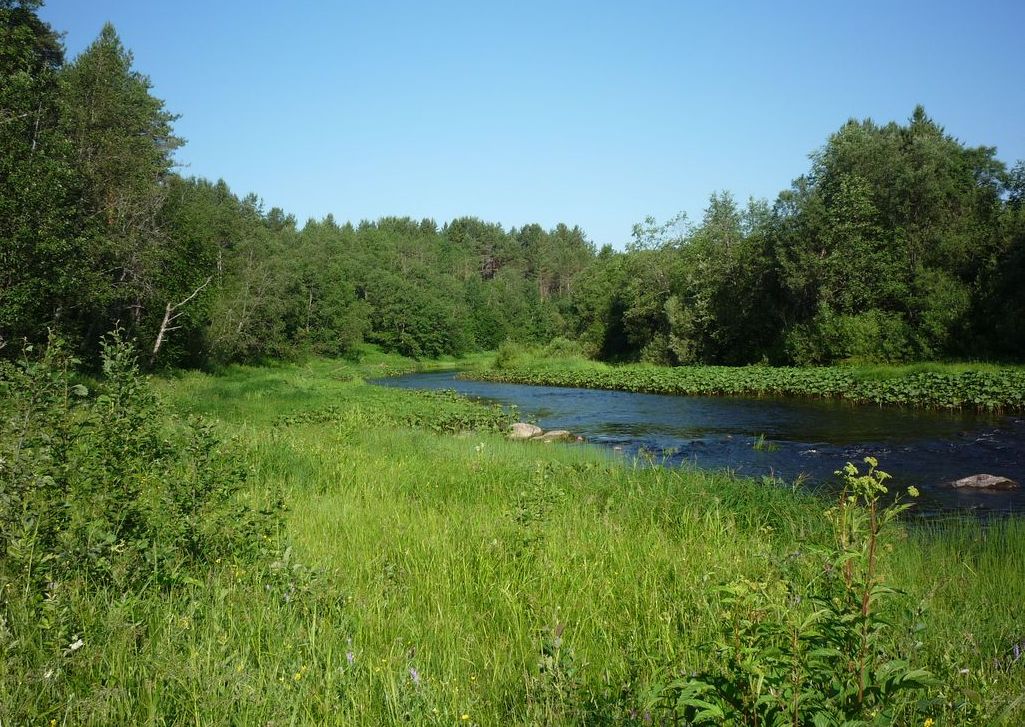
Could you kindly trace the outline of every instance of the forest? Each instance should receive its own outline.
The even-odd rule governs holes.
[[[511,229],[470,217],[445,222],[401,218],[339,223],[333,216],[301,223],[281,208],[265,209],[257,194],[237,195],[223,182],[183,176],[174,153],[186,142],[174,134],[175,114],[159,99],[110,24],[78,58],[66,60],[58,33],[38,18],[31,3],[3,2],[0,114],[0,337],[8,355],[59,330],[87,361],[96,361],[99,336],[121,325],[146,353],[147,367],[195,367],[310,354],[346,355],[364,341],[416,358],[495,348],[504,341],[539,344],[566,337],[595,359],[670,364],[825,364],[845,361],[1022,360],[1025,350],[1025,165],[1001,162],[994,147],[967,147],[917,107],[905,123],[850,119],[810,153],[810,169],[774,200],[737,201],[729,192],[713,192],[701,221],[645,219],[620,251],[607,244],[598,251],[579,226],[525,224]]]

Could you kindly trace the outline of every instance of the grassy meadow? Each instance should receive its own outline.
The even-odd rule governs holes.
[[[405,359],[376,355],[359,364],[333,360],[228,369],[217,374],[183,373],[154,382],[171,410],[207,417],[243,458],[248,474],[242,497],[258,510],[281,498],[286,509],[258,556],[224,554],[199,576],[157,594],[96,590],[84,580],[55,595],[75,616],[74,628],[56,648],[35,625],[19,624],[15,608],[1,632],[5,671],[0,677],[0,724],[188,724],[201,725],[396,724],[645,724],[671,721],[659,685],[715,666],[724,616],[721,586],[743,578],[756,582],[815,579],[823,566],[814,553],[834,536],[822,512],[830,504],[798,491],[718,474],[640,466],[587,446],[507,442],[505,413],[442,394],[424,394],[368,385],[365,378],[411,368]],[[912,724],[1018,723],[1025,718],[1025,660],[1017,661],[1025,596],[1025,526],[1013,521],[981,525],[972,522],[892,529],[880,547],[882,577],[904,592],[895,602],[892,647],[898,656],[932,671],[939,683],[896,720]]]

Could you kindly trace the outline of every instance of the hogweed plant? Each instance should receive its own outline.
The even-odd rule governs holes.
[[[715,642],[716,668],[670,683],[659,692],[660,705],[689,724],[792,725],[884,725],[922,717],[924,690],[935,683],[931,674],[902,658],[891,616],[898,591],[886,583],[878,570],[882,536],[910,505],[897,501],[885,505],[889,475],[879,470],[876,459],[866,458],[866,473],[849,463],[837,473],[845,484],[836,505],[824,512],[832,527],[832,543],[809,553],[816,566],[811,577],[781,577],[759,581],[742,579],[721,589],[723,630]],[[914,487],[907,494],[918,496]]]

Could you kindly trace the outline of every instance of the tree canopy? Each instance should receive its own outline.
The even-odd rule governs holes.
[[[339,224],[332,215],[302,224],[279,208],[265,210],[257,195],[238,196],[224,183],[179,175],[173,154],[184,142],[174,131],[175,116],[159,99],[110,24],[80,56],[67,63],[58,34],[36,15],[39,3],[2,0],[0,4],[0,258],[0,343],[41,341],[56,327],[93,361],[101,334],[119,325],[138,340],[152,366],[197,365],[313,353],[344,356],[365,341],[412,356],[427,357],[498,347],[502,342],[545,343],[558,336],[577,340],[591,356],[614,361],[641,360],[667,364],[772,362],[808,364],[850,360],[892,361],[937,358],[1025,359],[1025,165],[1005,166],[992,147],[971,147],[951,136],[919,106],[904,123],[851,119],[811,155],[810,169],[773,200],[738,201],[727,191],[713,193],[699,222],[679,216],[661,224],[650,218],[637,226],[626,250],[595,249],[579,226],[527,224],[511,229],[470,216],[439,223],[399,217]]]

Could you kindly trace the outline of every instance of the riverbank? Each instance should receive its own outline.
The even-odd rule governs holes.
[[[715,667],[725,608],[721,586],[735,582],[812,584],[823,577],[817,549],[829,547],[833,531],[821,513],[828,504],[799,492],[717,474],[632,466],[586,446],[540,446],[509,442],[501,431],[508,421],[503,412],[445,394],[421,394],[365,384],[384,368],[410,369],[409,361],[381,356],[362,364],[334,361],[229,369],[216,376],[190,372],[155,383],[174,411],[207,417],[220,435],[234,437],[249,476],[242,499],[257,508],[282,497],[285,508],[263,558],[234,552],[217,559],[203,575],[171,588],[134,595],[79,587],[69,595],[76,619],[52,650],[32,633],[17,634],[35,646],[8,646],[0,700],[13,724],[28,716],[70,724],[116,724],[188,721],[200,724],[640,724],[668,719],[665,685],[680,676]],[[938,682],[918,707],[907,706],[899,722],[929,716],[941,724],[987,723],[1003,715],[1013,723],[1022,717],[1025,674],[1013,648],[1021,639],[1025,527],[1012,520],[984,527],[972,522],[894,531],[880,545],[882,577],[906,593],[893,602],[894,628],[886,643],[895,655],[933,672]]]
[[[547,430],[567,430],[626,458],[652,458],[665,466],[729,471],[743,477],[802,481],[810,488],[833,487],[838,462],[860,462],[867,456],[880,458],[897,481],[921,489],[915,515],[929,517],[967,511],[983,517],[1016,511],[1025,512],[1025,497],[1020,489],[1003,492],[957,489],[949,483],[977,473],[991,473],[1025,483],[1025,418],[1000,414],[857,405],[837,400],[797,397],[683,396],[479,381],[452,370],[410,373],[377,381],[382,385],[414,390],[455,391],[477,399],[516,407],[522,421],[534,423]]]
[[[464,373],[467,377],[496,382],[586,388],[677,395],[735,396],[791,396],[838,399],[860,404],[1011,413],[1025,412],[1025,367],[1003,367],[985,364],[949,364],[929,363],[898,366],[873,365],[869,366],[795,367],[746,366],[742,367],[698,366],[667,367],[642,364],[610,365],[575,357],[559,358],[525,355],[507,361],[499,360],[489,367],[476,366]]]

